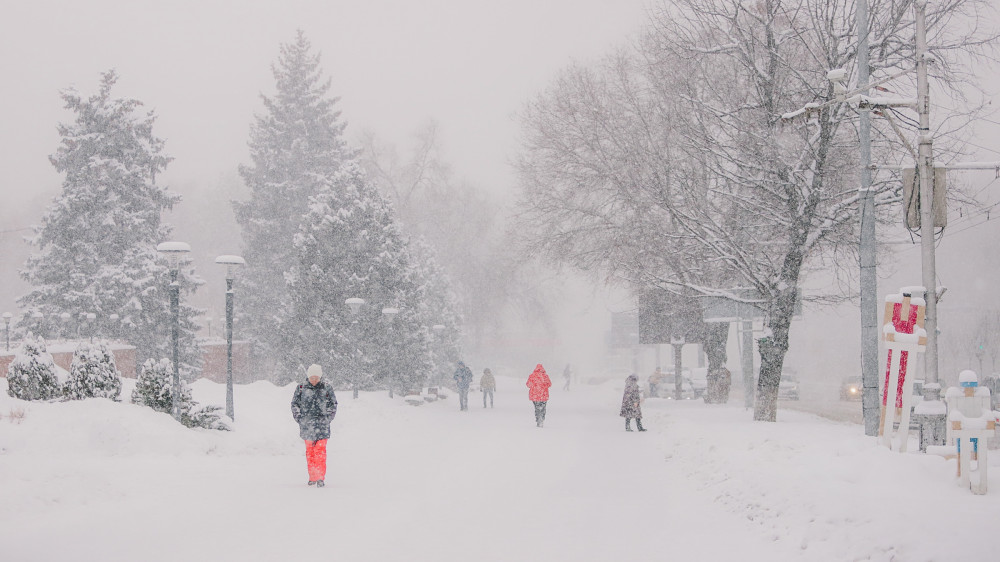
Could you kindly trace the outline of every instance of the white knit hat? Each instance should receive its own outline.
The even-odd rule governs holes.
[[[307,372],[307,378],[318,377],[322,378],[323,375],[321,366],[317,364],[313,364],[308,367]]]

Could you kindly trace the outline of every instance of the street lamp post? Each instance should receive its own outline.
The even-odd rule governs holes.
[[[64,340],[68,340],[69,328],[69,324],[71,316],[68,312],[64,312],[59,315],[59,318],[63,326],[63,332]]]
[[[349,308],[353,316],[352,325],[357,325],[357,315],[361,307],[365,302],[362,298],[353,297],[345,300],[345,303]],[[359,392],[357,379],[360,375],[356,372],[353,376],[353,398],[356,399],[359,397]],[[359,360],[355,370],[360,369],[360,362]],[[351,357],[355,356],[353,348],[351,351]],[[353,341],[349,343],[354,347],[354,343]],[[355,332],[357,330],[351,330]]]
[[[9,351],[10,347],[10,323],[13,315],[9,312],[4,312],[2,315],[5,324],[6,344],[6,350]]]
[[[180,421],[180,411],[179,407],[180,397],[179,362],[179,301],[180,285],[178,280],[180,263],[183,256],[190,252],[190,247],[187,243],[173,241],[160,243],[155,250],[166,256],[169,262],[171,275],[170,292],[170,305],[173,318],[172,337],[173,378],[172,391],[172,415],[174,419]]]
[[[682,350],[685,340],[682,336],[672,336],[671,341],[674,351],[675,397],[678,401],[682,399],[683,386],[682,363]]]
[[[44,316],[42,312],[35,310],[31,315],[33,325],[36,332],[39,337],[46,337],[46,335],[43,331],[43,322]]]
[[[442,324],[436,324],[431,327],[435,335],[435,341],[436,347],[439,352],[441,347],[440,342],[441,336],[446,327]],[[443,375],[441,370],[435,361],[434,365],[436,372],[435,378],[437,387],[441,385]]]
[[[112,313],[109,317],[111,337],[114,340],[118,338],[118,323],[120,318],[117,313]]]
[[[227,284],[226,299],[226,324],[227,358],[226,399],[226,414],[234,422],[233,384],[232,369],[232,352],[234,301],[234,292],[233,285],[235,277],[235,272],[238,267],[245,265],[245,261],[242,257],[234,255],[221,255],[216,258],[215,263],[227,266],[226,280]]]
[[[89,329],[89,337],[90,343],[93,343],[93,338],[96,327],[96,313],[87,313],[86,318]]]
[[[399,312],[399,309],[391,307],[382,308],[382,314],[386,321],[389,327],[388,330],[391,335],[393,320]],[[388,378],[388,382],[387,382],[389,398],[393,398],[394,374],[391,362],[390,363]]]

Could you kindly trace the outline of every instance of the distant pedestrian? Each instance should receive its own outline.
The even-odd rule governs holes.
[[[459,394],[460,410],[464,411],[468,410],[468,394],[473,375],[471,370],[462,361],[458,361],[458,365],[453,377],[456,382]]]
[[[567,364],[563,372],[564,381],[565,379],[563,390],[570,390],[570,385],[572,378],[572,372],[570,364]]]
[[[313,363],[307,370],[307,382],[297,385],[291,404],[291,412],[300,429],[300,436],[305,442],[308,473],[309,477],[308,486],[324,487],[327,454],[326,447],[331,432],[330,425],[336,414],[337,402],[333,388],[322,380],[323,375],[321,366]]]
[[[650,392],[650,396],[655,397],[659,397],[660,395],[659,389],[660,385],[663,380],[665,375],[661,372],[661,368],[658,366],[653,374],[649,377],[648,381]]]
[[[641,420],[642,415],[641,410],[641,391],[638,384],[638,375],[632,374],[627,377],[623,397],[620,415],[626,419],[626,431],[633,431],[631,427],[631,418],[635,418],[638,431],[642,432],[647,430],[642,427]]]
[[[540,362],[529,376],[526,385],[529,390],[529,398],[534,404],[536,424],[539,428],[543,427],[545,416],[546,418],[546,407],[549,396],[549,389],[552,385],[551,380]]]
[[[480,381],[480,386],[483,393],[483,400],[484,408],[487,408],[487,396],[489,399],[489,407],[493,409],[494,397],[494,392],[496,388],[496,382],[494,376],[489,368],[485,368]]]

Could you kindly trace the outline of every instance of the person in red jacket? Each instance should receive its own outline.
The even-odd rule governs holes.
[[[543,427],[546,411],[546,406],[549,395],[548,389],[553,385],[542,364],[538,363],[528,379],[526,385],[529,390],[529,399],[534,403],[536,423],[537,427]]]

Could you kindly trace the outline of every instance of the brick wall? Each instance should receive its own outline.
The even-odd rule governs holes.
[[[215,382],[225,383],[227,371],[227,348],[226,341],[213,341],[199,343],[202,352],[203,368],[201,376]],[[246,383],[253,382],[250,371],[250,344],[246,341],[233,341],[233,379],[235,383]],[[123,377],[134,378],[138,375],[135,348],[124,344],[112,344],[112,349],[118,369]],[[76,342],[57,342],[47,346],[57,366],[69,371]],[[16,347],[8,351],[0,351],[0,377],[6,377],[9,366],[16,354]]]

